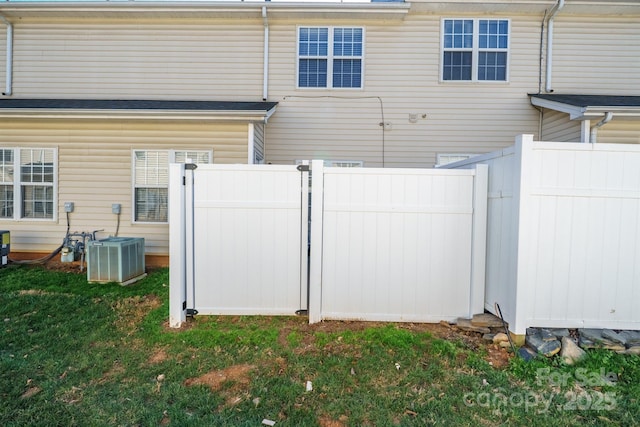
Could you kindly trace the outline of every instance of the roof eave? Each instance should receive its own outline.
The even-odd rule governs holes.
[[[87,109],[50,109],[28,108],[0,109],[0,118],[58,119],[98,119],[103,120],[107,119],[130,120],[169,120],[192,121],[213,121],[262,122],[266,123],[269,118],[275,111],[276,107],[261,111],[251,110],[207,110],[197,111],[191,110],[187,111],[181,110],[141,110]]]
[[[608,112],[612,113],[617,117],[640,117],[640,106],[636,107],[622,106],[577,106],[555,101],[535,97],[535,96],[530,97],[531,104],[535,106],[569,114],[570,120],[588,120],[600,118]]]
[[[105,2],[92,3],[56,2],[0,2],[0,13],[10,19],[37,18],[79,18],[94,17],[105,18],[130,17],[141,18],[145,17],[154,18],[158,17],[200,19],[231,18],[249,18],[262,19],[262,9],[266,7],[268,14],[276,18],[308,18],[329,17],[333,18],[403,20],[412,4],[403,2],[379,3],[314,3],[300,2],[282,3],[260,2],[195,2],[191,1],[153,2]]]

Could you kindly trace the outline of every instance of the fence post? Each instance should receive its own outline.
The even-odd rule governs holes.
[[[471,264],[471,269],[470,310],[469,317],[484,312],[485,294],[486,249],[487,229],[488,184],[488,165],[484,164],[475,165],[473,204],[473,220]]]
[[[169,169],[169,240],[170,262],[170,289],[169,322],[170,327],[179,328],[186,319],[186,228],[185,187],[184,183],[185,175],[185,169],[184,164],[170,164]]]
[[[324,164],[322,160],[313,160],[311,169],[312,179],[312,200],[311,223],[311,240],[310,261],[309,284],[309,304],[308,311],[310,324],[322,321],[322,265],[323,243],[323,217],[324,169]]]

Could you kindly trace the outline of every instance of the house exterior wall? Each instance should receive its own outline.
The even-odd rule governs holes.
[[[183,100],[262,100],[262,23],[224,20],[201,23],[181,20],[173,21],[154,19],[139,21],[129,21],[125,18],[108,20],[91,19],[47,22],[20,22],[14,25],[14,97],[36,98],[172,99]]]
[[[58,148],[58,158],[57,221],[45,220],[0,220],[0,228],[11,230],[11,250],[19,252],[40,252],[51,251],[62,243],[67,228],[64,202],[74,202],[76,208],[70,215],[70,231],[89,231],[104,229],[97,237],[102,238],[115,234],[118,217],[111,212],[111,203],[120,203],[122,207],[118,236],[144,237],[147,254],[168,254],[168,224],[133,223],[132,210],[132,149],[170,149],[185,150],[190,149],[213,150],[214,163],[247,163],[247,124],[222,124],[200,123],[120,121],[90,121],[0,120],[0,147]]]
[[[439,153],[484,153],[510,146],[516,134],[538,134],[540,116],[526,94],[539,92],[544,82],[544,40],[540,31],[546,6],[532,3],[530,8],[505,0],[502,5],[470,2],[469,7],[446,6],[434,11],[431,1],[416,1],[404,18],[377,18],[374,13],[268,12],[269,46],[268,101],[278,101],[277,111],[264,127],[265,162],[288,165],[302,159],[356,160],[373,167],[432,167]],[[13,98],[69,98],[262,101],[265,22],[255,14],[231,12],[199,16],[189,12],[176,17],[167,12],[137,14],[130,11],[147,6],[128,4],[129,12],[65,12],[48,15],[28,12],[14,23]],[[38,244],[33,237],[46,229],[47,246],[55,247],[64,229],[62,203],[73,200],[79,210],[72,215],[78,227],[110,228],[113,221],[109,206],[117,195],[123,207],[121,233],[140,235],[145,229],[131,223],[131,141],[169,148],[186,134],[194,144],[188,148],[214,148],[214,163],[247,163],[248,153],[247,125],[122,122],[64,120],[60,122],[0,120],[0,145],[57,146],[60,167],[58,229],[52,230],[49,223],[9,223],[25,233],[11,249],[36,250]],[[574,16],[569,7],[555,18],[553,86],[557,93],[639,94],[640,80],[640,11],[630,14]],[[509,75],[508,82],[441,82],[441,24],[443,18],[496,18],[510,20]],[[296,87],[296,42],[298,26],[356,26],[364,28],[363,89],[300,89]],[[103,164],[103,176],[118,176],[118,194],[98,193],[84,190],[84,175],[76,164]],[[599,142],[638,142],[639,121],[620,123],[615,119],[599,131]],[[576,125],[545,113],[551,127],[542,126],[544,139],[575,141]],[[148,251],[168,254],[166,225],[149,227]],[[105,213],[84,222],[80,209],[85,200],[99,210],[98,203],[106,205]],[[5,83],[6,33],[0,25],[0,81]],[[100,148],[95,150],[83,148],[82,135],[88,135]],[[0,12],[19,6],[6,1]],[[113,156],[114,161],[104,162],[103,153]],[[97,175],[101,167],[85,169]]]
[[[640,120],[613,120],[598,130],[597,139],[597,143],[619,143],[640,144]]]
[[[638,29],[640,22],[640,14],[621,16],[573,16],[560,12],[555,19],[554,30],[552,88],[557,93],[599,94],[616,95],[640,95],[640,33]]]
[[[364,82],[362,90],[336,90],[296,89],[295,59],[296,25],[318,25],[318,22],[289,22],[273,24],[271,28],[271,51],[287,53],[271,57],[270,95],[279,101],[278,111],[268,125],[267,159],[275,163],[291,163],[300,158],[362,160],[367,167],[432,167],[436,161],[436,154],[445,152],[482,153],[509,145],[520,130],[537,131],[538,113],[529,105],[527,93],[536,91],[538,82],[539,17],[512,16],[510,81],[477,83],[461,82],[440,83],[440,16],[424,14],[410,14],[402,22],[365,24]],[[360,26],[362,22],[352,21],[341,22],[322,21],[323,25]],[[382,121],[390,123],[391,128],[384,131],[380,125]],[[414,124],[409,121],[409,114],[416,114],[418,119]]]
[[[571,121],[568,114],[547,109],[544,109],[542,116],[542,139],[546,141],[580,142],[581,142],[581,122],[577,121]]]

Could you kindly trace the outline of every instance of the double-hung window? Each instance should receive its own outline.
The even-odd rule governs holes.
[[[134,212],[134,222],[168,222],[168,216],[169,163],[193,163],[197,164],[212,163],[212,151],[207,151],[143,150],[133,150]]]
[[[443,19],[442,24],[442,81],[508,81],[509,21],[501,19]]]
[[[57,169],[56,164],[57,150],[51,148],[47,149],[39,148],[0,148],[0,219],[54,219],[55,193],[55,187],[57,179]]]
[[[331,27],[300,27],[298,31],[298,88],[362,88],[363,64],[363,42],[364,32],[363,28]]]

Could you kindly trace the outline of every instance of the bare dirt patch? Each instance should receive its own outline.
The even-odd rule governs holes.
[[[115,325],[118,329],[130,335],[136,332],[139,325],[144,317],[152,310],[161,306],[161,299],[155,295],[147,295],[145,296],[137,296],[118,300],[113,303],[112,308],[117,314]]]
[[[347,425],[345,424],[348,420],[348,417],[347,417],[343,415],[337,420],[332,419],[326,416],[322,416],[318,418],[318,424],[322,427],[344,427]]]
[[[226,382],[234,382],[241,385],[247,386],[250,382],[249,374],[256,367],[252,365],[242,364],[240,365],[234,365],[222,370],[211,371],[199,377],[187,379],[184,383],[186,386],[201,385],[207,386],[213,391],[219,391]]]
[[[209,372],[199,377],[188,379],[184,381],[185,386],[204,385],[209,387],[212,392],[220,392],[225,401],[218,410],[234,406],[250,397],[248,390],[251,382],[250,377],[250,373],[255,369],[255,365],[241,364],[239,365],[234,365],[224,369]]]
[[[158,349],[151,355],[147,361],[147,364],[152,365],[159,364],[169,359],[169,357],[164,349]]]

